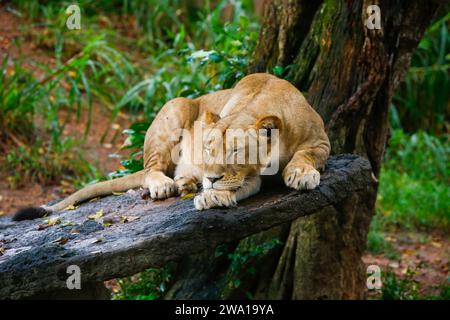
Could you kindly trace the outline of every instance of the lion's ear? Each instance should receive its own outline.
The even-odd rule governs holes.
[[[203,122],[207,125],[210,125],[216,123],[220,118],[217,114],[207,111],[206,110],[202,117]]]
[[[282,123],[281,119],[276,116],[266,116],[257,120],[255,127],[259,132],[261,136],[262,135],[265,136],[270,139],[273,135],[273,130],[278,130],[278,134],[282,129]]]

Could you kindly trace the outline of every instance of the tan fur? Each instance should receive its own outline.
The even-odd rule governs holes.
[[[144,145],[144,170],[129,176],[89,186],[75,193],[63,201],[46,209],[57,211],[91,198],[138,187],[148,188],[152,199],[163,199],[178,194],[196,192],[201,182],[204,190],[194,198],[195,207],[200,210],[220,206],[234,206],[237,202],[258,192],[261,184],[260,171],[266,164],[261,162],[254,164],[208,164],[206,160],[197,165],[191,161],[196,154],[203,154],[207,157],[217,157],[220,145],[209,135],[198,145],[176,132],[180,129],[185,129],[192,133],[195,121],[201,121],[206,128],[219,129],[224,136],[227,129],[241,129],[245,131],[252,129],[279,129],[279,136],[276,142],[279,147],[280,173],[287,186],[296,189],[313,189],[319,184],[320,178],[319,168],[323,167],[330,152],[330,144],[324,129],[323,121],[297,89],[288,82],[267,74],[252,74],[242,79],[233,89],[223,90],[193,99],[177,98],[166,103],[153,122],[147,132]],[[182,163],[177,166],[172,162],[172,153],[181,151]],[[226,151],[231,142],[225,138],[222,142]],[[247,152],[245,148],[236,152]],[[219,179],[212,184],[211,179]],[[177,145],[181,150],[176,150]]]

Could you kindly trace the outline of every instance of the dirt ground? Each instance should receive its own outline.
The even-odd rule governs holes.
[[[421,296],[439,295],[442,285],[449,284],[450,278],[450,242],[449,237],[435,232],[431,233],[413,232],[399,232],[386,235],[386,239],[391,243],[393,250],[399,255],[395,259],[389,258],[385,255],[381,254],[376,255],[367,253],[363,256],[363,261],[367,266],[372,265],[379,266],[382,272],[390,271],[395,273],[398,279],[404,278],[409,270],[414,272],[413,280],[419,286],[418,290]],[[367,292],[371,298],[379,297],[380,291]]]
[[[400,256],[400,260],[394,260],[382,255],[365,254],[363,260],[366,265],[378,265],[383,271],[391,270],[401,277],[405,275],[408,268],[416,270],[415,278],[421,285],[421,294],[436,294],[439,286],[449,281],[450,240],[443,235],[400,232],[396,234],[389,234],[388,239]],[[94,163],[104,174],[118,169],[119,163],[117,159],[110,158],[109,155],[118,151],[124,140],[124,136],[119,133],[127,127],[128,121],[124,115],[112,124],[109,123],[109,113],[97,103],[93,104],[92,126],[86,141],[82,148],[88,161]],[[0,170],[0,197],[0,215],[11,214],[19,208],[48,202],[53,199],[58,199],[73,191],[73,187],[64,182],[58,185],[48,186],[43,186],[36,184],[13,190],[8,188],[4,178],[8,175]],[[21,36],[20,29],[20,19],[6,10],[5,5],[0,5],[0,59],[6,52],[15,57],[21,54],[43,63],[51,64],[55,61],[45,52],[41,51],[28,41],[24,41],[21,51],[13,46],[14,38]],[[65,136],[81,137],[84,131],[86,121],[85,116],[78,122],[70,123],[64,133]],[[105,143],[100,143],[100,138],[110,125],[110,129]],[[369,293],[369,297],[376,298],[379,292]],[[35,70],[38,77],[40,72]]]

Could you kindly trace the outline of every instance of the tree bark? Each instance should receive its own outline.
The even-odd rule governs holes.
[[[430,22],[445,1],[359,0],[332,0],[318,1],[296,0],[277,0],[266,2],[260,36],[250,69],[250,73],[270,71],[274,66],[287,66],[294,63],[287,77],[304,93],[309,102],[324,119],[334,154],[345,153],[355,153],[369,159],[375,177],[379,176],[382,159],[389,134],[388,111],[393,92],[409,67],[410,57]],[[229,298],[298,299],[359,299],[365,296],[365,271],[361,259],[364,250],[371,217],[374,211],[377,189],[356,193],[335,206],[330,206],[311,216],[299,218],[292,222],[247,238],[229,249],[228,253],[247,252],[256,246],[276,238],[283,244],[265,251],[264,255],[249,258],[238,271],[230,265],[226,271],[222,262],[219,269],[214,267],[214,256],[208,255],[184,262],[184,269],[196,268],[199,264],[208,265],[207,271],[197,270],[201,275],[202,288],[190,293],[189,297]],[[365,24],[369,16],[366,8],[371,5],[378,5],[381,10],[381,29],[368,29]],[[179,288],[183,286],[185,277],[179,276],[176,281]],[[215,279],[215,290],[205,290],[213,285],[204,279]],[[176,298],[188,297],[182,294],[170,296]],[[201,289],[208,295],[200,295]]]

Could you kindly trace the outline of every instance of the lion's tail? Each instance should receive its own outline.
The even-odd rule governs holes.
[[[19,210],[12,218],[15,221],[35,219],[36,218],[42,217],[51,213],[61,211],[71,206],[96,197],[109,195],[115,192],[122,192],[142,186],[144,182],[145,171],[143,170],[124,177],[101,182],[87,186],[71,195],[65,199],[51,206],[32,207]]]

